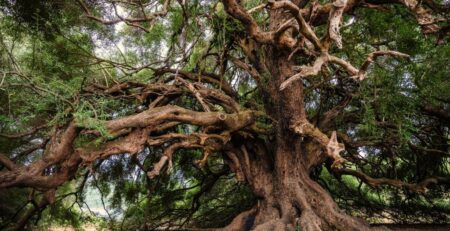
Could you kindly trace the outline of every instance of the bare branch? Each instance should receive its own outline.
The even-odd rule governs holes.
[[[386,50],[388,51],[377,51],[370,53],[365,61],[359,70],[353,66],[353,65],[346,61],[337,57],[330,55],[329,57],[329,61],[338,65],[344,68],[351,77],[352,78],[361,81],[366,77],[368,69],[371,63],[374,62],[377,57],[382,56],[390,56],[407,58],[410,56],[409,55],[399,52]]]
[[[342,39],[340,33],[340,26],[342,22],[342,18],[344,10],[347,4],[347,0],[334,0],[332,3],[333,6],[331,11],[329,15],[328,24],[328,30],[326,35],[323,40],[324,42],[324,46],[329,47],[331,41],[334,41],[336,45],[338,48],[342,48]]]
[[[280,90],[283,90],[293,82],[302,78],[310,76],[314,76],[318,74],[322,67],[328,60],[328,55],[321,55],[321,56],[317,58],[312,66],[304,67],[302,68],[300,72],[292,76],[283,82],[280,86]]]
[[[326,148],[327,148],[327,152],[328,154],[334,161],[332,165],[332,168],[334,168],[338,165],[344,162],[345,160],[341,157],[339,153],[345,150],[345,148],[344,144],[340,143],[337,142],[337,138],[336,131],[333,131],[329,141]]]
[[[394,51],[376,51],[369,54],[366,60],[362,65],[359,71],[357,76],[352,77],[352,78],[356,78],[360,80],[361,82],[365,77],[369,66],[377,57],[382,56],[390,56],[407,58],[410,56],[408,55],[400,52]]]
[[[321,145],[323,149],[327,150],[327,154],[333,161],[332,167],[335,168],[339,165],[346,161],[341,157],[339,153],[345,150],[343,143],[338,143],[337,140],[336,131],[333,131],[330,138],[325,134],[318,128],[313,125],[305,119],[303,119],[293,124],[291,127],[298,134],[311,137],[315,140]]]

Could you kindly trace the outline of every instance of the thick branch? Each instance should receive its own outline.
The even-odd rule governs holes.
[[[284,0],[282,1],[278,1],[270,0],[268,4],[274,10],[282,8],[288,10],[296,19],[299,25],[299,29],[302,35],[306,37],[315,47],[318,51],[324,51],[324,48],[321,43],[319,39],[311,27],[306,21],[303,16],[302,11],[298,6],[293,3],[294,2]]]
[[[365,61],[359,70],[356,68],[350,63],[344,60],[334,56],[329,55],[329,61],[338,65],[345,69],[347,72],[351,77],[351,78],[356,79],[360,81],[364,80],[367,74],[368,69],[371,63],[375,61],[377,57],[384,56],[390,56],[407,58],[410,56],[408,55],[400,52],[387,50],[388,51],[377,51],[370,53]]]
[[[314,76],[318,74],[322,67],[328,60],[328,55],[325,54],[317,58],[312,66],[302,67],[301,71],[298,73],[290,77],[286,80],[280,85],[280,90],[283,90],[293,82],[300,79],[310,76]]]
[[[331,11],[329,15],[328,24],[328,28],[327,33],[323,40],[324,41],[324,45],[325,47],[329,47],[332,40],[336,43],[337,48],[342,48],[342,39],[340,33],[340,26],[342,22],[342,18],[344,10],[347,4],[347,0],[334,0],[332,3],[333,6]]]
[[[176,106],[169,105],[164,107],[151,108],[141,113],[106,122],[106,127],[111,131],[116,131],[125,128],[133,128],[140,127],[155,126],[164,121],[175,121],[187,123],[194,125],[205,126],[215,125],[220,126],[220,125],[225,126],[228,130],[233,131],[243,128],[253,123],[255,115],[253,111],[242,111],[237,113],[229,114],[218,112],[199,112],[193,111]]]
[[[292,127],[296,133],[302,135],[311,137],[315,140],[321,145],[323,149],[325,149],[327,154],[333,161],[332,168],[336,167],[346,161],[341,157],[339,153],[345,150],[344,144],[337,142],[337,136],[334,130],[330,138],[325,134],[318,128],[313,125],[308,121],[304,119],[293,124]]]
[[[146,142],[148,134],[150,129],[147,128],[143,129],[137,128],[125,137],[114,141],[108,142],[103,145],[97,148],[95,144],[92,144],[93,147],[84,147],[77,150],[78,154],[83,160],[85,164],[91,163],[97,159],[102,159],[107,157],[111,155],[114,155],[126,153],[131,154],[135,154],[143,149]]]
[[[378,187],[382,185],[388,185],[399,188],[404,188],[411,191],[422,193],[426,192],[428,187],[435,184],[443,184],[450,185],[450,177],[442,177],[436,176],[425,179],[416,184],[406,183],[399,180],[384,178],[373,178],[360,171],[345,168],[337,169],[336,168],[332,170],[339,175],[351,175],[356,177],[360,179],[365,183],[373,187]]]
[[[79,130],[74,122],[71,122],[65,130],[60,130],[56,132],[51,139],[47,149],[42,158],[34,162],[28,166],[23,166],[12,168],[11,171],[4,171],[0,172],[0,188],[16,186],[24,186],[42,188],[55,188],[63,183],[73,176],[75,173],[81,160],[78,155],[70,155],[73,153],[72,148],[73,142],[78,134]],[[57,173],[47,176],[42,175],[45,169],[61,162],[60,168]]]
[[[267,32],[262,31],[259,27],[256,22],[248,12],[235,0],[223,0],[223,2],[226,12],[241,22],[246,28],[250,36],[258,42],[263,43],[270,44],[274,42],[273,33]]]
[[[14,162],[13,162],[4,154],[0,153],[0,163],[5,166],[8,170],[12,170],[16,168],[17,167]]]
[[[159,175],[166,164],[168,165],[168,169],[170,170],[172,166],[172,156],[178,149],[182,149],[202,148],[204,152],[204,156],[201,160],[197,161],[198,167],[203,167],[206,163],[208,156],[214,151],[218,150],[229,141],[230,138],[228,132],[220,135],[214,134],[194,133],[190,135],[178,134],[168,134],[161,136],[147,142],[152,145],[159,145],[173,139],[181,139],[181,141],[174,143],[166,148],[165,148],[162,156],[158,162],[154,164],[153,170],[148,172],[147,175],[150,179],[152,179]]]
[[[203,80],[208,83],[210,83],[220,87],[226,94],[232,97],[234,97],[238,95],[236,93],[233,89],[229,84],[222,79],[222,77],[212,73],[193,73],[185,71],[175,69],[167,68],[162,68],[158,69],[154,69],[155,73],[155,75],[160,76],[166,73],[178,74],[179,75],[188,79],[192,81],[196,81],[200,82]]]
[[[159,175],[161,171],[168,161],[168,169],[170,170],[172,166],[172,156],[175,151],[182,148],[198,148],[202,146],[198,145],[197,145],[195,141],[191,140],[187,140],[179,143],[176,143],[170,146],[164,150],[164,153],[159,162],[155,163],[152,171],[147,172],[147,176],[151,179],[152,179]]]

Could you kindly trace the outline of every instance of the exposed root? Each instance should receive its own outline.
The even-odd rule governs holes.
[[[279,230],[284,230],[288,231],[290,230],[294,230],[291,224],[291,229],[288,229],[287,224],[286,224],[280,219],[275,219],[266,222],[260,225],[257,226],[252,230],[257,231],[263,231],[274,230],[272,231]]]
[[[320,219],[312,210],[305,210],[304,212],[303,210],[298,226],[299,224],[302,229],[302,231],[311,231],[324,230],[321,228],[321,224]]]

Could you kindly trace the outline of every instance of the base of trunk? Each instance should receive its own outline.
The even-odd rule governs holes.
[[[341,211],[328,193],[318,184],[310,178],[305,170],[298,171],[294,174],[290,171],[290,177],[272,177],[273,185],[260,185],[264,187],[256,188],[259,192],[264,191],[263,196],[255,207],[238,215],[230,224],[219,230],[253,230],[257,231],[278,230],[290,230],[294,231],[298,230],[307,231],[330,230],[354,231],[365,230],[387,230],[383,227],[371,227],[364,221],[355,217],[350,216]]]

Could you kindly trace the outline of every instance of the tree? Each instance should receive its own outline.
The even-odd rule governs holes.
[[[340,209],[331,195],[345,197],[340,203],[349,211],[353,208],[367,208],[353,215],[363,216],[376,206],[369,200],[374,194],[368,187],[379,188],[385,199],[377,202],[383,206],[383,201],[390,201],[390,212],[405,206],[398,214],[408,214],[405,207],[418,206],[415,211],[429,211],[445,221],[449,208],[442,202],[448,194],[449,119],[448,44],[448,6],[431,0],[367,1],[338,0],[332,1],[181,1],[81,1],[72,2],[16,1],[2,1],[2,47],[1,112],[2,143],[0,188],[32,187],[28,202],[33,204],[9,229],[22,229],[34,214],[70,195],[82,197],[81,191],[66,193],[69,182],[78,181],[80,191],[92,175],[101,193],[108,189],[108,175],[124,175],[118,192],[137,193],[142,189],[149,191],[143,207],[152,203],[152,193],[168,185],[155,183],[171,174],[179,177],[165,181],[190,186],[189,179],[201,179],[185,221],[172,223],[164,214],[160,217],[167,225],[189,226],[201,203],[200,196],[212,190],[217,181],[232,171],[237,181],[248,186],[254,196],[235,200],[251,202],[252,207],[236,216],[223,230],[379,230]],[[144,174],[136,174],[145,187],[134,189],[129,179],[134,167]],[[348,203],[349,195],[363,201]],[[410,204],[394,204],[405,199],[413,200]],[[96,181],[96,172],[103,172],[103,179]],[[149,220],[143,220],[140,228],[148,228]],[[29,141],[35,138],[42,139],[31,147]],[[206,171],[206,175],[198,176],[192,171]],[[135,212],[147,218],[150,212]],[[229,182],[221,184],[224,189],[231,186]],[[131,165],[126,172],[122,165]],[[192,167],[192,157],[198,159]],[[390,219],[403,219],[392,215]]]

